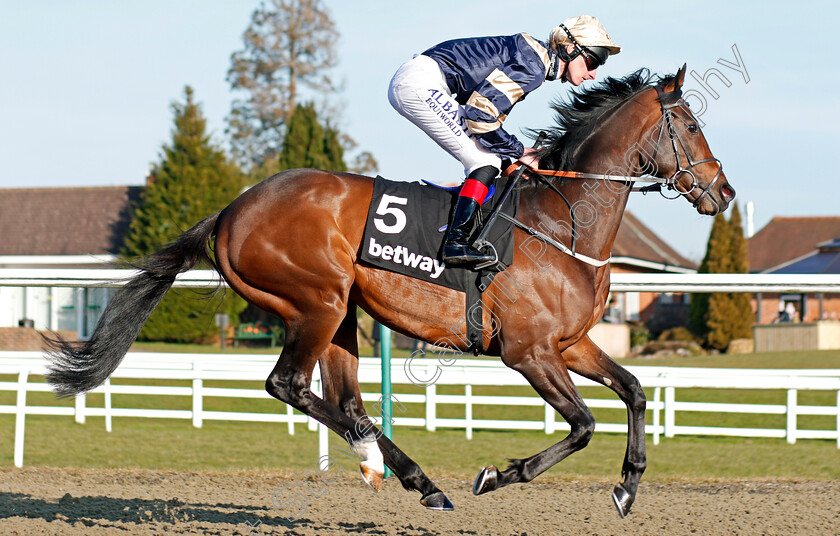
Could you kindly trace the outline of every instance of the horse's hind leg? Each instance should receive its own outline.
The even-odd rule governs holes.
[[[646,398],[638,380],[625,369],[616,363],[587,337],[586,337],[562,353],[568,367],[575,372],[612,389],[627,406],[628,416],[628,435],[626,452],[622,470],[624,481],[614,489],[613,498],[620,517],[625,517],[633,504],[641,477],[646,468],[645,439],[645,418]]]
[[[589,442],[594,432],[595,424],[594,418],[580,396],[559,353],[547,344],[545,348],[530,352],[528,357],[512,362],[506,359],[506,364],[518,371],[525,377],[542,398],[558,411],[571,426],[571,432],[564,439],[545,450],[526,459],[512,459],[507,469],[500,471],[494,466],[485,467],[478,475],[473,488],[473,493],[477,495],[514,483],[528,482],[571,454],[585,447]]]
[[[354,443],[349,436],[344,435],[356,456],[360,457],[360,468],[363,479],[377,492],[381,489],[384,478],[384,463],[382,455],[376,443],[376,431],[366,413],[358,386],[358,346],[356,336],[357,325],[355,304],[349,303],[346,315],[332,339],[332,344],[319,360],[324,397],[327,402],[336,406],[356,423],[369,423],[360,433],[365,439]]]
[[[406,455],[377,429],[366,414],[359,389],[358,378],[358,349],[356,333],[356,306],[351,303],[348,308],[348,312],[332,339],[332,344],[319,361],[326,401],[336,406],[356,423],[354,428],[364,438],[355,444],[350,436],[344,435],[356,454],[362,457],[360,466],[363,478],[376,492],[381,488],[384,468],[383,459],[406,488],[420,491],[423,495],[420,503],[431,509],[452,509],[452,505],[442,492],[436,488],[416,463]]]

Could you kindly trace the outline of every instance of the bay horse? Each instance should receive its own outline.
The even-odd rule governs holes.
[[[362,477],[378,491],[387,464],[406,489],[421,492],[421,504],[430,509],[451,510],[453,504],[412,459],[369,423],[358,386],[357,305],[392,330],[432,343],[448,338],[452,326],[462,326],[457,350],[466,351],[464,293],[367,266],[357,261],[373,185],[371,177],[310,169],[283,171],[250,188],[223,210],[204,219],[163,249],[141,261],[141,271],[113,296],[89,341],[48,341],[52,361],[48,379],[57,394],[67,396],[95,389],[116,369],[141,328],[179,274],[206,260],[238,295],[285,322],[286,340],[278,361],[264,384],[269,394],[316,419],[347,440],[361,459]],[[558,443],[528,458],[511,460],[508,468],[484,467],[476,479],[473,492],[478,495],[515,483],[526,483],[590,442],[596,422],[570,379],[570,370],[613,389],[628,408],[628,436],[621,481],[612,493],[620,517],[630,512],[645,465],[645,396],[638,380],[598,348],[586,334],[602,316],[609,290],[609,257],[630,192],[629,182],[591,179],[567,180],[533,178],[521,187],[517,218],[528,228],[549,230],[555,243],[574,244],[576,257],[544,245],[517,248],[507,275],[523,290],[515,301],[485,303],[484,318],[498,321],[498,330],[484,333],[483,349],[522,375],[570,425],[572,431]],[[610,78],[591,89],[576,90],[570,103],[555,105],[559,120],[539,154],[545,167],[613,176],[617,169],[633,179],[645,173],[665,179],[702,214],[714,215],[725,210],[735,195],[681,94],[685,65],[674,75],[659,79],[643,69],[619,79]],[[315,397],[310,387],[315,365],[320,364],[324,398]],[[517,245],[532,238],[516,228]],[[603,261],[597,267],[580,261],[583,256]],[[597,214],[584,213],[585,201]],[[485,292],[497,290],[497,277]]]

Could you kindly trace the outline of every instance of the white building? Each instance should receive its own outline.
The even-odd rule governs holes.
[[[142,187],[116,187],[86,188],[0,189],[0,268],[108,268],[115,259],[129,225],[131,204],[139,199]],[[76,331],[83,338],[90,334],[107,302],[109,289],[0,287],[0,327],[12,327],[31,322],[36,329]]]

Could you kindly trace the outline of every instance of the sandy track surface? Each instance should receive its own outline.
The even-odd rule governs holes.
[[[840,535],[840,482],[690,482],[666,483],[644,482],[629,518],[619,519],[609,498],[613,483],[555,481],[508,487],[480,497],[471,495],[471,481],[444,477],[436,481],[455,504],[455,512],[429,512],[419,505],[419,494],[404,491],[396,480],[389,478],[383,491],[376,495],[355,476],[345,475],[330,483],[264,473],[173,473],[149,471],[48,469],[0,469],[0,535],[157,535],[178,534],[241,535],[254,534],[324,535],[357,534],[412,536],[462,535],[685,535]]]

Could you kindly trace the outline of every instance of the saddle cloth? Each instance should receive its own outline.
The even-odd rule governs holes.
[[[460,291],[466,291],[469,271],[462,268],[445,267],[441,259],[443,241],[458,188],[453,190],[414,182],[393,181],[377,176],[374,182],[373,194],[368,214],[359,257],[366,264]],[[489,267],[486,271],[497,272],[510,265],[513,258],[514,244],[511,223],[499,217],[487,237],[496,249],[501,266]],[[518,204],[518,192],[514,189],[502,210],[515,217]],[[489,215],[496,200],[491,198],[482,208],[482,222]],[[499,190],[503,189],[506,178],[496,180]]]

